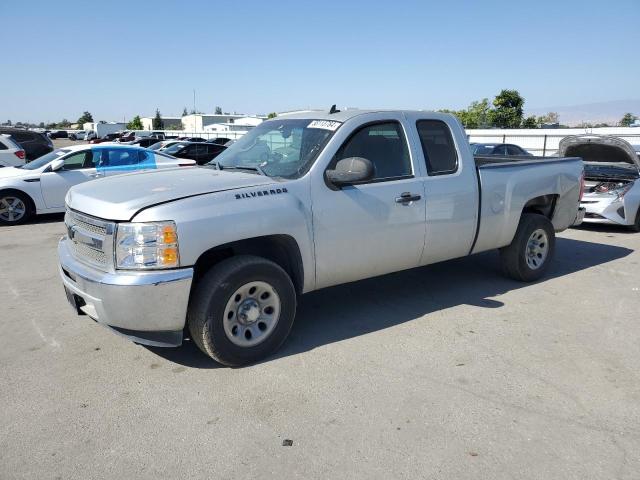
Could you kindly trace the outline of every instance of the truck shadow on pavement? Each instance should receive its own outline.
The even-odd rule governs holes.
[[[502,275],[497,250],[481,254],[329,288],[303,295],[299,301],[297,316],[289,338],[278,352],[260,363],[268,362],[274,359],[302,353],[325,345],[377,331],[417,319],[428,314],[463,304],[476,306],[480,308],[500,308],[505,304],[491,298],[516,289],[527,288],[532,285],[511,280]],[[621,247],[557,237],[555,258],[546,275],[540,282],[574,273],[628,256],[633,250]],[[218,368],[218,364],[202,354],[191,341],[186,341],[182,347],[173,349],[147,348],[156,354],[176,363],[195,368]]]

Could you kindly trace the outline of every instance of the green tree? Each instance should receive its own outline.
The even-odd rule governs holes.
[[[267,117],[268,119],[275,118],[277,117],[277,113],[276,112],[273,112],[269,113]]]
[[[620,121],[620,126],[625,127],[627,127],[631,125],[637,118],[636,116],[631,113],[625,113],[623,117]]]
[[[12,123],[10,119],[8,119],[6,123],[8,126],[12,126]]]
[[[57,126],[57,127],[62,128],[69,128],[71,124],[70,120],[64,119],[58,123]]]
[[[217,115],[221,115],[223,113],[221,107],[217,106],[215,108],[215,114]]]
[[[143,130],[143,126],[139,115],[137,115],[127,124],[126,128],[129,130]]]
[[[79,117],[77,123],[81,126],[85,123],[94,121],[92,116],[90,112],[86,111]]]
[[[188,115],[188,112],[185,106],[183,109],[182,115],[183,117]]]
[[[44,122],[40,122],[39,124],[39,128],[44,128],[45,126]]]
[[[559,123],[559,116],[557,112],[548,112],[547,114],[540,116],[537,120],[539,125],[544,124],[554,124]]]
[[[530,128],[530,129],[534,128],[538,128],[539,124],[538,123],[539,118],[538,120],[535,116],[535,114],[524,119],[522,123],[522,128]]]
[[[152,122],[152,129],[155,130],[163,130],[164,128],[164,123],[162,119],[160,114],[159,109],[156,109],[156,113],[154,118]]]
[[[494,108],[490,113],[490,118],[492,125],[501,128],[518,128],[522,124],[524,99],[517,90],[511,90],[503,89],[495,98],[493,102]]]

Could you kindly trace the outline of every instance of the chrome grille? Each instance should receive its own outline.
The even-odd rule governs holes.
[[[84,258],[88,260],[92,263],[97,264],[102,266],[106,266],[107,262],[106,254],[102,251],[94,249],[86,245],[77,242],[71,241],[71,248],[74,254],[78,258]]]
[[[112,267],[113,245],[113,238],[114,224],[94,217],[92,217],[67,209],[65,217],[65,221],[68,237],[73,254],[78,260],[108,272]]]

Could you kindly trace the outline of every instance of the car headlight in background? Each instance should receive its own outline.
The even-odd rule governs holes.
[[[135,223],[121,223],[117,225],[115,252],[116,268],[121,269],[154,269],[175,268],[179,266],[178,238],[175,222],[170,221],[165,222]]]
[[[630,190],[633,185],[633,181],[626,184],[619,182],[602,182],[594,187],[594,191],[598,193],[611,195],[616,197],[616,201],[623,199],[624,195]]]

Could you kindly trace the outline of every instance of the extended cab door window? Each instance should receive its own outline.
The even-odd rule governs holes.
[[[445,175],[455,173],[458,169],[458,158],[452,136],[448,126],[444,122],[437,120],[419,120],[416,125],[423,152],[428,174],[430,176]]]
[[[360,157],[368,159],[373,164],[375,173],[372,181],[377,182],[394,180],[412,177],[412,170],[410,156],[404,132],[398,122],[387,122],[368,125],[356,131],[340,148],[332,161],[333,166],[341,159],[353,157]]]

